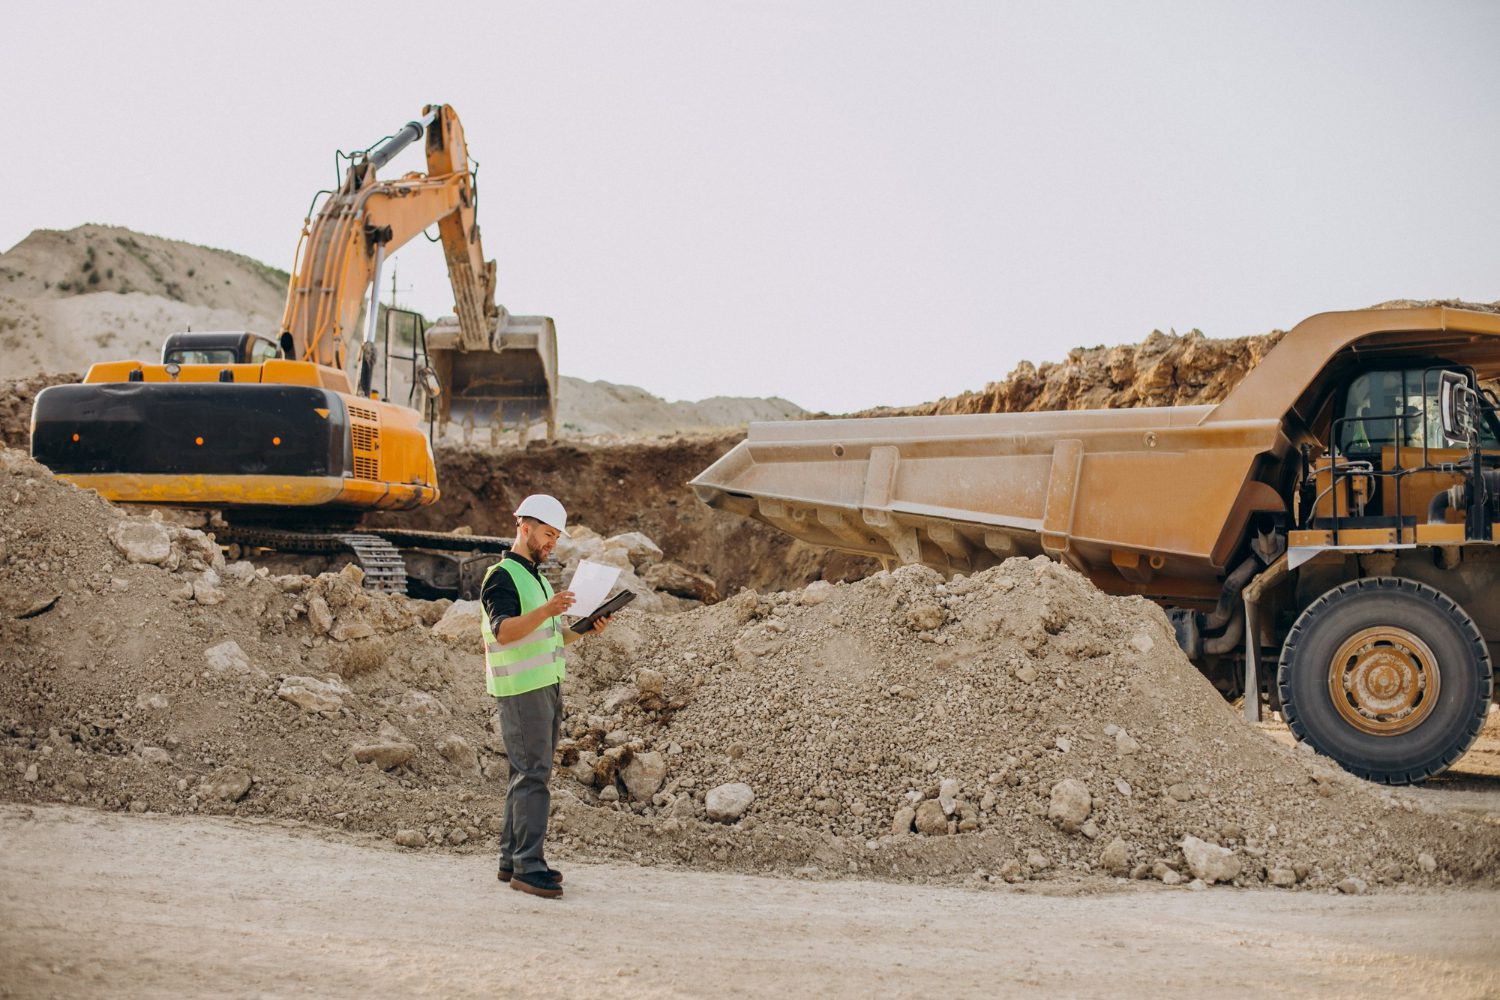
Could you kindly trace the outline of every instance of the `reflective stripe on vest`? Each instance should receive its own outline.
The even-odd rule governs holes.
[[[558,617],[546,619],[541,626],[517,640],[501,644],[493,633],[488,615],[481,609],[481,631],[484,640],[487,690],[492,696],[503,697],[521,694],[560,682],[565,676],[562,627]],[[503,560],[487,569],[481,588],[497,570],[507,573],[515,585],[520,602],[521,614],[529,613],[546,603],[554,595],[550,585],[543,577],[540,581],[514,560]]]

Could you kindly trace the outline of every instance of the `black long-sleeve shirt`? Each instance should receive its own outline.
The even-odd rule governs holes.
[[[508,572],[502,569],[491,573],[481,592],[480,598],[484,612],[489,621],[492,633],[498,636],[501,624],[505,619],[521,615],[521,602],[516,586]],[[542,578],[535,563],[512,550],[508,550],[503,558],[516,561],[541,583]]]

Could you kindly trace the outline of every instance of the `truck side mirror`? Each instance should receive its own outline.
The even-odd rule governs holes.
[[[1459,372],[1445,371],[1440,373],[1439,386],[1440,419],[1443,436],[1447,445],[1469,447],[1474,439],[1476,424],[1477,393],[1469,385],[1465,376]]]

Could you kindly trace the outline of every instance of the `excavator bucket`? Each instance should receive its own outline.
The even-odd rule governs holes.
[[[426,332],[426,352],[442,389],[437,401],[439,427],[451,424],[476,427],[527,428],[545,422],[548,440],[556,438],[557,353],[554,322],[550,317],[511,315],[501,306],[496,324],[490,335],[488,349],[464,349],[457,317],[443,317]]]

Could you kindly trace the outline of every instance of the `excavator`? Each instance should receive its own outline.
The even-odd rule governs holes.
[[[411,395],[440,424],[458,411],[555,423],[556,342],[551,318],[511,316],[495,303],[495,263],[484,260],[476,214],[477,190],[459,118],[449,105],[427,105],[422,116],[369,148],[350,155],[339,186],[303,224],[279,335],[273,339],[247,332],[186,332],[169,336],[158,365],[134,360],[95,363],[82,383],[53,386],[38,394],[33,410],[31,454],[59,476],[118,503],[216,510],[224,523],[214,529],[220,543],[308,553],[350,552],[365,571],[366,587],[421,596],[473,596],[484,571],[508,545],[505,539],[357,527],[364,512],[419,509],[440,498],[430,433],[418,408],[386,400],[375,384],[383,360],[377,345],[379,276],[389,255],[436,223],[453,285],[456,316],[414,343]],[[404,148],[425,137],[427,170],[386,181],[375,174]]]

